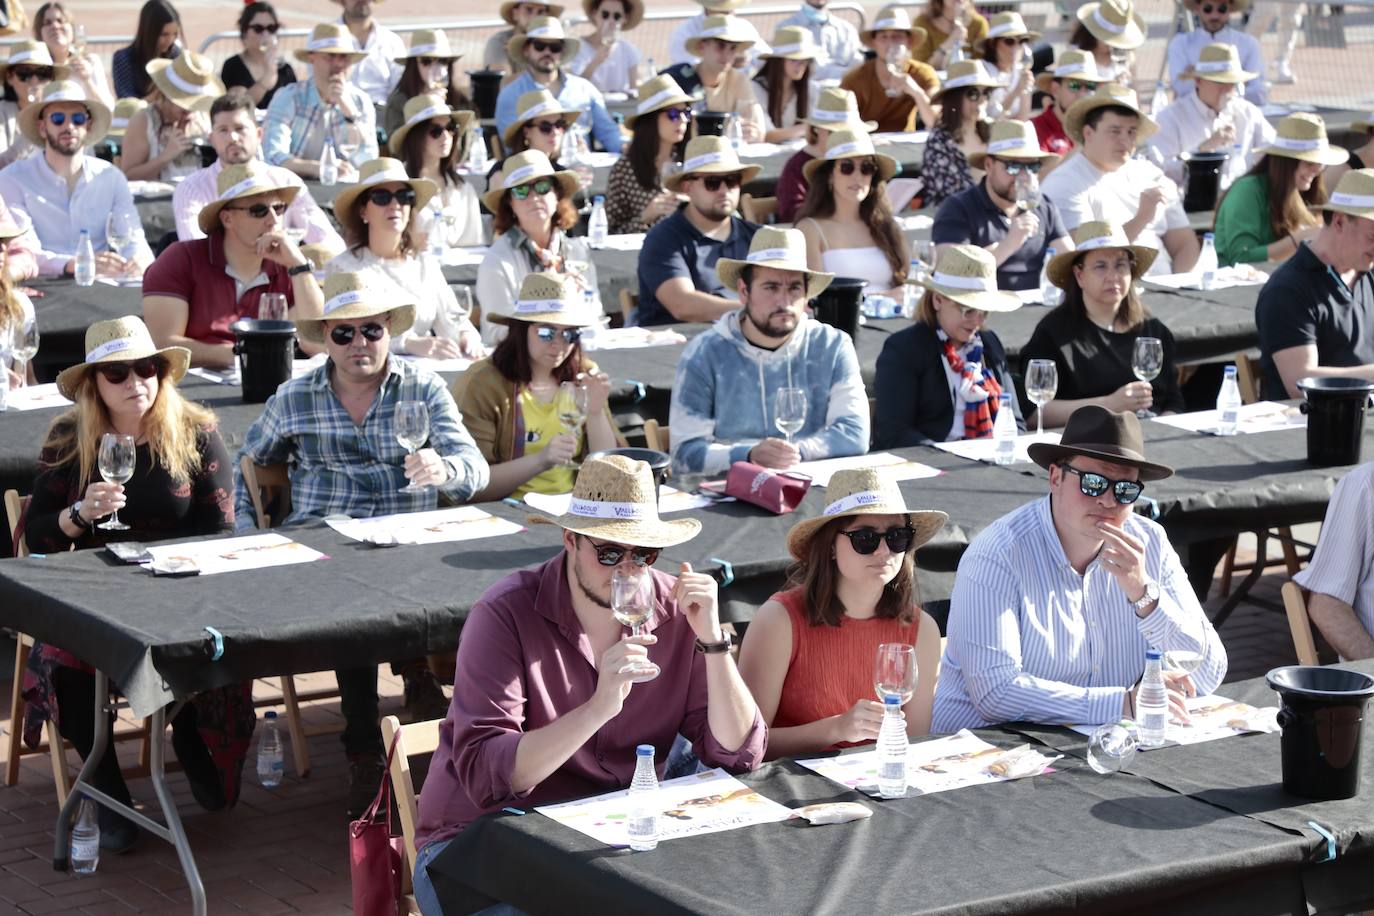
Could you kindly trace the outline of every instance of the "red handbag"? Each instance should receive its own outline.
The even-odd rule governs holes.
[[[811,478],[807,475],[791,472],[775,472],[753,463],[745,461],[737,461],[729,468],[724,489],[726,495],[751,503],[776,514],[784,514],[795,510],[811,487]]]
[[[362,817],[349,824],[349,846],[353,909],[355,916],[395,916],[402,897],[402,870],[404,866],[404,837],[392,834],[390,764],[396,748],[394,743],[387,759],[386,770],[376,797]],[[385,809],[384,820],[379,809],[383,805]]]

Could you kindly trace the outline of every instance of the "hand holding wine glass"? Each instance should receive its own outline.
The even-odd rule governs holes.
[[[394,417],[395,433],[398,442],[405,447],[410,455],[414,455],[428,441],[430,418],[426,403],[422,401],[399,401],[396,405]],[[398,491],[404,493],[418,493],[427,491],[427,487],[410,482]]]
[[[1037,436],[1043,436],[1043,409],[1046,404],[1053,400],[1057,392],[1057,364],[1051,359],[1033,359],[1028,363],[1025,381],[1027,396],[1037,406]]]
[[[1162,342],[1159,338],[1142,336],[1136,339],[1133,352],[1132,369],[1137,378],[1145,382],[1150,382],[1159,375],[1163,368],[1164,354]],[[1136,411],[1137,416],[1143,419],[1157,416],[1153,411],[1143,408]]]
[[[105,483],[122,485],[132,477],[135,468],[136,458],[135,438],[131,436],[107,433],[102,436],[98,457],[98,468]],[[119,521],[116,509],[108,521],[100,523],[97,527],[103,530],[123,531],[129,530],[129,526]]]
[[[555,400],[557,415],[566,431],[580,437],[581,431],[588,415],[589,405],[589,394],[586,384],[566,380],[560,384]],[[576,463],[569,461],[566,467],[574,467]]]
[[[647,568],[616,566],[612,575],[611,590],[611,602],[613,615],[618,622],[631,628],[631,635],[635,637],[643,636],[643,625],[652,614],[654,593],[653,580]],[[636,673],[630,678],[635,684],[650,681],[659,676],[660,668],[646,660],[641,663],[637,660],[631,663]]]
[[[885,56],[884,60],[887,71],[891,78],[885,90],[886,97],[895,98],[902,95],[902,83],[906,76],[906,62],[908,55],[908,49],[903,45],[898,44],[891,47]]]

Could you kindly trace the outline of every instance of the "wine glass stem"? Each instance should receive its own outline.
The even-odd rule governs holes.
[[[1043,411],[1044,405],[1040,403],[1037,407],[1037,437],[1043,436]]]

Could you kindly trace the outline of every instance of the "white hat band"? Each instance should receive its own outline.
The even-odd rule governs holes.
[[[87,353],[85,361],[89,363],[98,361],[111,354],[131,349],[134,342],[128,338],[118,338],[104,343],[96,347]]]
[[[111,129],[122,129],[127,128],[129,119],[127,118],[112,118],[111,123]]]
[[[1033,144],[1026,138],[1022,136],[1012,138],[1008,138],[990,142],[987,144],[987,153],[999,153],[1010,149],[1023,148],[1029,149]],[[1038,146],[1035,146],[1035,152],[1040,153]]]
[[[995,277],[960,276],[944,273],[937,270],[932,274],[932,282],[939,285],[962,290],[996,292],[996,284]]]
[[[432,56],[441,50],[437,44],[423,44],[425,45],[412,46],[408,56],[412,57],[427,56]]]
[[[366,296],[363,290],[351,290],[342,292],[331,298],[325,304],[322,312],[326,315],[350,305],[362,302]]]
[[[26,62],[35,59],[38,55],[37,51],[33,50],[21,50],[10,55],[6,62],[6,66],[10,66]],[[45,63],[44,66],[54,66],[50,63]]]
[[[1114,23],[1106,19],[1102,14],[1100,7],[1094,11],[1093,18],[1095,23],[1105,30],[1113,34],[1123,34],[1126,30],[1128,25]]]
[[[1092,74],[1095,79],[1096,73],[1095,68],[1086,62],[1063,64],[1055,66],[1052,70],[1053,76],[1058,77],[1076,73]]]
[[[1362,208],[1374,208],[1374,195],[1362,195],[1352,194],[1345,192],[1334,192],[1329,199],[1329,203],[1338,205]]]
[[[1012,22],[1000,24],[990,29],[986,37],[989,38],[995,38],[1009,33],[1026,34],[1023,24]]]
[[[811,115],[812,118],[819,121],[834,122],[844,122],[852,120],[857,120],[859,116],[857,110],[848,108],[839,111],[821,108],[817,108]]]
[[[360,186],[369,186],[385,182],[399,182],[408,183],[412,180],[402,167],[390,166],[380,171],[372,174],[360,182]]]
[[[318,39],[313,39],[308,42],[306,48],[307,51],[315,51],[342,45],[347,40],[340,36],[332,36],[324,38]],[[356,46],[352,44],[352,39],[347,39],[349,50],[341,53],[356,53]]]
[[[521,299],[516,302],[513,312],[520,313],[560,312],[568,310],[568,304],[562,299],[535,299],[531,300]]]
[[[503,181],[504,188],[508,189],[523,183],[526,179],[534,176],[538,170],[535,165],[527,165],[521,167],[506,175]]]
[[[249,178],[241,181],[227,189],[218,197],[220,202],[228,201],[245,194],[245,192],[255,186],[261,176],[252,176]]]
[[[1292,151],[1311,151],[1325,149],[1328,145],[1326,139],[1322,138],[1312,139],[1295,139],[1280,137],[1276,137],[1272,146],[1282,149]]]
[[[773,55],[777,56],[780,55],[799,53],[804,49],[801,43],[788,45],[775,45],[773,48]]]
[[[692,157],[686,160],[683,165],[683,172],[688,173],[703,166],[715,163],[728,163],[729,159],[724,152],[718,151],[705,153]]]
[[[962,75],[946,81],[942,85],[942,89],[948,89],[957,88],[975,83],[979,79],[982,74],[978,72]]]
[[[910,31],[910,21],[905,22],[900,19],[894,18],[887,18],[875,21],[870,31],[893,30]]]
[[[759,263],[771,261],[789,261],[792,253],[788,249],[782,248],[770,248],[757,251],[750,251],[745,260],[750,263]],[[806,269],[804,265],[801,269]]]
[[[447,116],[453,114],[452,110],[444,106],[430,106],[418,112],[410,118],[407,124],[412,126],[436,116]]]
[[[552,38],[562,40],[564,37],[561,27],[556,29],[551,26],[540,26],[538,29],[526,31],[526,39],[537,38]]]
[[[531,119],[546,111],[557,110],[558,106],[557,102],[541,101],[519,114],[518,120],[522,121]]]
[[[827,149],[825,159],[832,160],[855,155],[876,155],[871,143],[853,142],[847,142]]]
[[[1234,62],[1229,58],[1224,61],[1201,61],[1194,66],[1195,71],[1204,73],[1227,72],[1231,70]]]
[[[682,95],[680,89],[674,88],[665,89],[642,101],[637,106],[637,114],[642,115],[664,103],[668,99]]]
[[[861,491],[843,497],[828,504],[822,513],[826,516],[831,516],[857,508],[879,504],[884,501],[885,494],[877,491]]]
[[[696,37],[700,39],[714,38],[729,34],[730,30],[728,26],[717,26],[698,33]]]
[[[170,66],[163,69],[163,74],[173,86],[182,91],[191,94],[207,94],[212,87],[207,84],[192,83],[184,79],[175,71],[174,66]]]
[[[1106,248],[1124,247],[1127,243],[1121,241],[1108,236],[1106,237],[1096,237],[1084,240],[1076,244],[1075,250],[1080,251],[1092,250]]]
[[[647,514],[645,504],[580,499],[574,496],[569,503],[569,514],[587,518],[640,520],[645,518]]]
[[[88,103],[88,99],[82,90],[75,92],[60,91],[44,96],[41,100],[41,104],[45,105],[58,102],[75,102]]]

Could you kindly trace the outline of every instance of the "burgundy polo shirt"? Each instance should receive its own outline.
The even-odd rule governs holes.
[[[262,270],[268,283],[250,287],[239,297],[234,278],[227,273],[222,231],[217,231],[206,238],[172,243],[144,273],[142,290],[144,296],[166,296],[186,301],[189,307],[185,337],[207,344],[233,343],[235,338],[228,326],[240,318],[258,318],[260,295],[269,292],[286,294],[289,309],[294,305],[291,279],[285,266],[263,259]]]

